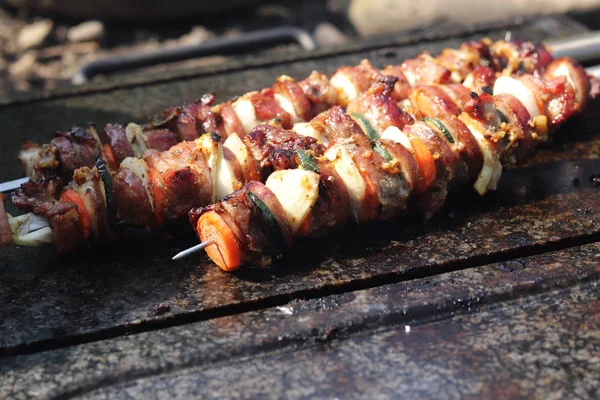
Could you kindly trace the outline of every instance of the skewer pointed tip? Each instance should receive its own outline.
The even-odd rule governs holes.
[[[173,257],[172,260],[176,260],[180,259],[197,252],[205,248],[210,245],[214,244],[214,241],[210,240],[208,240],[208,241],[200,243],[200,244],[193,246],[180,252]]]

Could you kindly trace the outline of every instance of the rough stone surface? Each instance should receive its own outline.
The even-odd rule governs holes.
[[[340,398],[391,399],[395,398],[494,399],[561,399],[565,398],[596,399],[600,396],[600,383],[597,378],[600,374],[600,292],[597,284],[550,293],[533,299],[524,299],[481,313],[414,327],[408,335],[400,328],[314,346],[305,350],[281,352],[259,358],[248,356],[236,362],[189,369],[167,375],[144,378],[125,384],[97,390],[83,397],[91,399],[111,399],[117,396],[179,398],[199,397],[220,398],[300,398],[323,399]]]
[[[595,380],[584,381],[597,370],[600,298],[596,281],[600,275],[600,244],[590,245],[463,270],[412,281],[309,300],[298,299],[280,306],[171,328],[29,355],[5,358],[0,361],[0,397],[36,396],[42,398],[89,394],[93,390],[126,382],[123,386],[100,390],[107,397],[128,394],[136,397],[156,395],[230,397],[280,396],[285,393],[298,398],[304,388],[311,391],[307,395],[334,396],[334,391],[343,389],[347,393],[364,393],[380,383],[385,390],[407,391],[417,397],[420,390],[437,391],[447,385],[454,393],[473,394],[493,389],[500,391],[517,375],[516,389],[542,392],[539,381],[523,373],[544,375],[548,384],[568,390],[592,388]],[[588,289],[559,291],[587,281],[591,283]],[[561,380],[568,377],[572,386],[561,386]],[[546,376],[551,366],[557,374]],[[514,300],[515,304],[503,306],[504,302]],[[559,289],[553,294],[538,294]],[[476,311],[484,314],[467,316]],[[439,381],[440,374],[449,377]]]
[[[0,352],[8,354],[77,342],[99,334],[111,336],[237,312],[253,305],[285,301],[290,298],[347,290],[437,273],[468,265],[537,252],[540,245],[557,246],[593,241],[600,233],[600,205],[597,188],[588,178],[599,171],[597,123],[592,116],[583,122],[570,124],[557,134],[556,144],[547,146],[525,167],[506,173],[497,192],[480,199],[467,188],[451,198],[445,211],[435,219],[425,223],[417,218],[404,218],[394,222],[372,224],[318,240],[299,242],[288,259],[267,270],[252,269],[233,274],[223,273],[202,257],[176,262],[169,261],[171,256],[195,241],[186,222],[162,232],[125,231],[121,241],[107,251],[101,248],[58,258],[51,249],[11,248],[0,250],[3,280],[0,290]],[[380,65],[391,56],[389,49],[323,57],[291,64],[277,64],[268,68],[252,69],[187,80],[139,86],[26,104],[0,106],[0,116],[7,134],[0,149],[1,175],[15,168],[15,149],[6,157],[1,155],[13,146],[25,143],[25,137],[40,141],[48,137],[42,126],[48,129],[67,128],[72,123],[137,119],[114,116],[115,111],[148,115],[166,105],[197,97],[211,86],[223,97],[269,84],[275,76],[285,73],[301,76],[314,68],[331,71],[338,65],[357,63],[367,55]],[[401,59],[417,53],[424,46],[415,44],[405,48],[394,48],[393,59]],[[431,51],[460,43],[458,39],[426,43]],[[158,304],[168,304],[169,310],[157,314],[154,307]],[[20,130],[24,136],[10,135]]]

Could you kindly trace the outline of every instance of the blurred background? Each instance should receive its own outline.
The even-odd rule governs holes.
[[[0,96],[8,96],[35,89],[48,90],[73,84],[74,77],[79,76],[78,82],[104,79],[109,73],[80,74],[89,64],[102,60],[151,52],[160,52],[208,43],[212,40],[236,40],[248,33],[276,27],[296,27],[306,32],[313,41],[270,46],[268,52],[297,51],[315,45],[320,48],[344,45],[360,37],[395,34],[441,26],[470,26],[517,19],[526,20],[540,15],[568,13],[593,29],[600,29],[596,11],[600,10],[600,0],[457,0],[453,1],[441,0],[332,0],[328,1],[306,0],[284,1],[236,0],[209,1],[196,0],[0,0]],[[130,69],[119,74],[148,74],[166,69],[199,67],[227,62],[229,55],[216,53],[186,60]],[[244,46],[229,53],[256,52],[255,46]]]

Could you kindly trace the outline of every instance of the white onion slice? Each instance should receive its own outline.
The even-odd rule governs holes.
[[[216,199],[220,199],[231,193],[235,190],[237,179],[235,179],[234,175],[228,162],[223,155],[223,150],[222,146],[219,146],[218,164],[216,178],[214,182]]]
[[[336,171],[345,184],[349,197],[350,207],[356,221],[358,221],[361,213],[363,204],[366,194],[366,184],[359,170],[355,164],[351,156],[346,149],[339,145],[335,145],[323,155],[332,162]]]
[[[489,190],[495,190],[502,171],[502,165],[496,156],[493,150],[484,135],[479,129],[477,122],[472,121],[471,118],[463,113],[459,118],[464,123],[471,132],[477,141],[482,152],[484,161],[482,168],[474,185],[475,190],[481,195],[483,195]]]
[[[133,123],[129,123],[126,128],[126,136],[132,148],[132,152],[135,157],[140,157],[147,149],[146,139],[143,133],[142,127],[140,125]]]
[[[232,107],[241,123],[246,134],[250,132],[261,123],[257,119],[254,107],[250,99],[242,98],[233,102]]]
[[[316,202],[318,196],[320,177],[317,173],[310,171],[298,169],[292,170],[282,170],[276,171],[270,175],[265,184],[275,195],[281,204],[294,234],[296,233]]]
[[[141,180],[143,186],[149,200],[151,208],[151,210],[154,210],[154,198],[152,190],[149,179],[149,174],[148,167],[146,163],[143,159],[134,157],[126,157],[122,162],[120,167],[128,169]]]
[[[282,95],[276,93],[274,96],[276,101],[282,109],[290,115],[292,123],[297,123],[305,121],[297,115],[293,103],[289,99]]]
[[[253,159],[247,147],[237,133],[231,133],[227,138],[223,144],[223,146],[231,151],[235,156],[243,169],[247,162],[253,161]]]
[[[538,106],[537,99],[534,93],[522,82],[514,78],[507,76],[501,76],[495,81],[493,92],[494,95],[503,94],[510,94],[517,98],[527,109],[532,119],[544,112]]]
[[[211,177],[213,184],[213,190],[212,199],[213,203],[217,200],[216,185],[218,177],[218,170],[220,159],[220,153],[221,155],[219,144],[218,142],[212,139],[210,134],[203,134],[200,138],[196,139],[196,143],[200,148],[204,156],[211,173]]]
[[[12,234],[12,240],[16,245],[27,246],[38,246],[52,243],[53,238],[52,234],[52,230],[47,219],[39,215],[33,214],[32,212],[15,217],[7,213],[7,217]]]
[[[314,138],[320,142],[326,147],[330,146],[329,145],[329,141],[327,137],[316,130],[309,123],[305,123],[301,122],[302,123],[297,123],[293,125],[293,130],[300,135]]]
[[[394,142],[400,144],[408,150],[412,152],[413,150],[412,145],[410,141],[404,132],[398,128],[394,126],[390,126],[382,133],[381,139],[389,140]]]
[[[349,78],[342,72],[336,72],[333,76],[330,81],[331,85],[339,91],[344,93],[347,100],[349,102],[355,99],[359,96],[359,91]]]

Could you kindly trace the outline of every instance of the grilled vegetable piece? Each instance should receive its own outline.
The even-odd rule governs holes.
[[[265,184],[273,193],[277,198],[281,204],[285,213],[293,234],[295,235],[301,224],[310,212],[316,201],[319,193],[319,175],[315,172],[297,169],[295,170],[279,170],[270,175]]]
[[[410,139],[412,149],[419,168],[420,177],[415,191],[418,194],[423,192],[429,188],[435,180],[436,176],[436,170],[435,161],[429,149],[425,145],[420,138],[415,137]]]
[[[575,90],[575,100],[581,109],[585,107],[589,98],[590,98],[591,84],[590,80],[584,68],[574,59],[567,57],[563,57],[553,61],[548,67],[544,74],[544,80],[547,80],[561,76],[564,76],[569,84]]]
[[[217,175],[214,183],[216,198],[218,199],[222,198],[243,186],[244,179],[241,168],[236,158],[230,150],[219,144],[218,152],[219,152],[218,158]]]
[[[440,131],[448,141],[449,143],[453,144],[455,143],[454,139],[451,134],[447,127],[438,119],[436,118],[427,117],[425,118],[424,119],[424,123],[425,122],[429,125]]]
[[[116,163],[114,154],[109,144],[104,144],[102,147],[102,152],[101,157],[104,159],[108,169],[111,171],[116,171],[118,167],[117,166],[118,164]]]
[[[248,196],[254,206],[256,211],[260,216],[260,221],[264,228],[268,238],[275,248],[279,250],[283,250],[284,246],[283,234],[279,225],[275,217],[268,207],[258,196],[249,191]]]
[[[260,124],[261,121],[258,119],[253,105],[251,99],[247,98],[241,98],[232,103],[232,108],[240,122],[243,128],[243,132],[237,132],[235,133],[244,134],[249,133],[253,128]]]
[[[319,173],[319,169],[315,163],[315,162],[311,155],[306,151],[302,149],[300,149],[296,151],[296,152],[300,161],[300,164],[303,169],[306,170],[314,172],[318,174]]]
[[[385,146],[388,153],[392,158],[392,162],[401,172],[403,181],[406,183],[408,192],[412,192],[419,178],[419,172],[418,165],[415,158],[412,154],[413,151],[411,143],[407,136],[399,129],[395,127],[388,127],[381,137],[381,141]]]
[[[409,100],[413,110],[417,118],[420,119],[427,117],[434,118],[443,115],[458,115],[461,110],[449,95],[439,86],[425,85],[421,85],[410,89]]]
[[[21,150],[18,156],[18,160],[22,170],[26,176],[33,176],[41,156],[42,148],[35,143],[29,141],[23,145]],[[58,168],[58,162],[56,159],[56,164],[53,168]]]
[[[515,96],[526,108],[531,118],[534,118],[543,113],[543,108],[538,99],[530,88],[522,82],[515,78],[508,76],[502,76],[497,79],[494,86],[493,93],[495,96],[501,94],[509,94]]]
[[[47,244],[52,243],[52,230],[50,227],[47,219],[32,213],[28,213],[17,217],[8,216],[9,231],[12,231],[12,237],[11,241],[20,246],[39,246],[43,244]]]
[[[237,159],[242,171],[245,181],[255,180],[259,179],[258,171],[257,171],[254,159],[246,146],[237,133],[230,134],[223,144],[223,147],[229,150]]]
[[[341,67],[335,72],[331,79],[331,84],[338,92],[338,105],[345,106],[350,102],[358,97],[359,94],[367,90],[376,82],[384,76],[381,71],[373,67],[368,60],[362,60],[358,66],[352,67]]]
[[[310,123],[296,123],[293,128],[295,132],[303,136],[312,137],[325,146],[328,147],[330,143],[329,138],[323,134],[322,130],[318,130]]]
[[[74,175],[73,188],[79,195],[82,199],[90,218],[90,227],[93,236],[103,241],[110,241],[113,236],[109,224],[109,218],[106,206],[106,196],[100,173],[96,167],[91,169],[86,166],[75,171]]]
[[[350,154],[343,146],[335,145],[324,154],[326,158],[331,161],[337,173],[342,180],[348,192],[349,203],[350,209],[355,220],[360,222],[363,214],[363,204],[365,200],[367,187],[363,177],[362,176]]]
[[[460,118],[470,130],[480,145],[484,160],[482,168],[474,187],[479,194],[483,195],[489,190],[494,190],[502,172],[502,166],[496,156],[496,151],[489,142],[485,138],[486,130],[482,124],[466,115],[462,115]]]
[[[89,238],[90,232],[90,217],[84,202],[80,195],[72,189],[67,189],[61,194],[60,199],[65,202],[74,204],[77,207],[77,211],[85,239]]]
[[[307,96],[303,91],[302,87],[290,77],[286,75],[279,76],[272,88],[275,93],[275,98],[279,104],[285,111],[289,113],[292,118],[291,122],[294,123],[310,120],[313,116],[311,104]]]
[[[111,223],[116,220],[116,209],[114,197],[114,192],[112,178],[109,172],[106,164],[102,157],[98,156],[96,160],[96,167],[101,177],[102,182],[104,191],[105,198],[108,217]]]
[[[207,254],[219,267],[226,271],[233,271],[239,268],[242,262],[242,253],[239,245],[236,240],[232,230],[228,226],[220,215],[214,211],[209,211],[200,217],[197,224],[197,230],[199,237],[202,242],[213,242],[206,249]]]
[[[353,118],[365,133],[367,136],[369,140],[374,140],[378,139],[379,136],[369,121],[364,115],[357,113],[351,113],[352,118]]]

